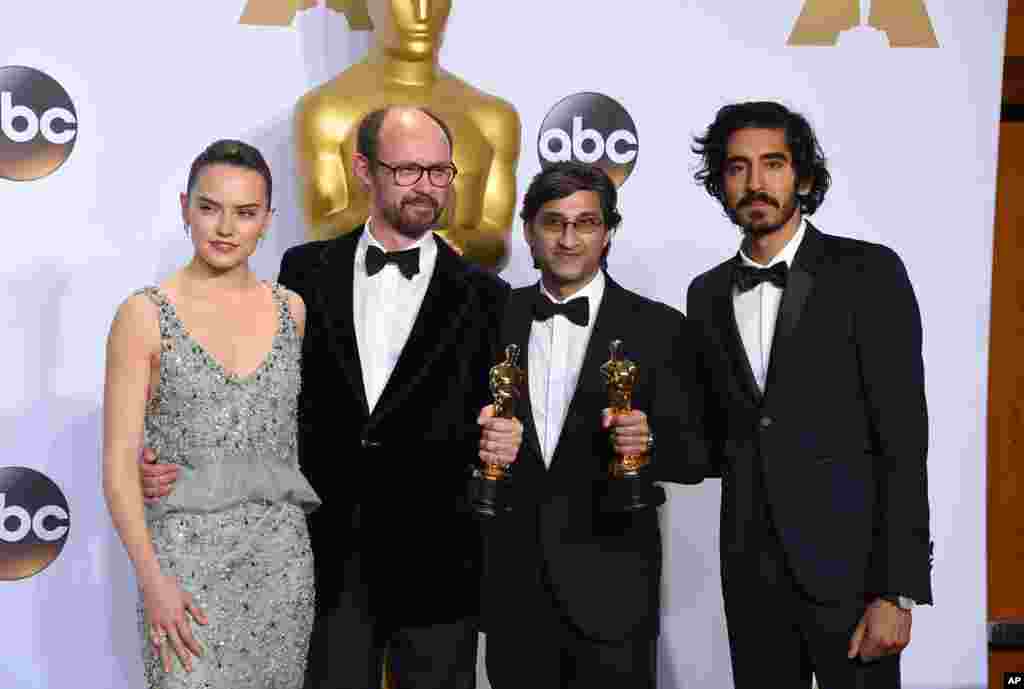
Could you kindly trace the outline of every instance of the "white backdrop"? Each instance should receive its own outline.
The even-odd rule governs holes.
[[[524,122],[519,191],[539,168],[536,147],[539,123],[558,100],[577,91],[601,91],[623,104],[637,125],[641,148],[636,168],[621,192],[624,223],[610,255],[610,272],[624,285],[680,308],[690,278],[734,252],[738,238],[714,201],[692,183],[691,136],[703,131],[720,105],[737,100],[778,99],[809,116],[830,159],[834,187],[814,220],[823,230],[889,244],[904,257],[922,305],[931,429],[930,479],[937,607],[916,610],[913,642],[903,661],[907,687],[981,687],[985,681],[984,425],[996,140],[1006,0],[927,0],[939,49],[894,49],[845,43],[833,49],[785,46],[804,0],[687,0],[630,4],[608,0],[481,2],[458,1],[453,9],[442,60],[447,69],[515,104]],[[76,149],[55,174],[35,182],[0,181],[0,202],[7,231],[0,261],[0,313],[7,323],[0,345],[0,465],[24,465],[44,472],[63,489],[71,507],[71,531],[62,556],[43,573],[19,582],[0,582],[0,687],[23,689],[98,686],[122,689],[141,685],[132,570],[105,513],[99,482],[103,344],[115,306],[134,288],[159,280],[191,255],[178,218],[177,198],[192,158],[216,137],[239,137],[261,147],[275,171],[276,224],[253,261],[261,275],[273,278],[284,249],[303,240],[296,200],[289,117],[297,97],[364,54],[368,36],[349,32],[344,18],[320,7],[300,14],[293,28],[239,26],[243,0],[181,0],[172,3],[64,2],[6,4],[0,25],[1,65],[29,65],[54,77],[72,97],[79,119]],[[716,559],[718,484],[673,489],[664,516],[667,559],[660,664],[661,686],[713,689],[731,684]],[[535,279],[517,222],[506,279],[519,286]]]

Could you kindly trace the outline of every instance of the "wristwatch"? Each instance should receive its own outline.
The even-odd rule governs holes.
[[[893,594],[883,594],[878,597],[904,610],[911,610],[915,605],[915,601],[912,599],[901,595]]]

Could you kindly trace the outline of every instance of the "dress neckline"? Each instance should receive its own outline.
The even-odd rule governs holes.
[[[180,329],[183,337],[191,344],[194,353],[202,357],[211,368],[217,372],[229,383],[243,384],[259,377],[269,365],[284,330],[284,316],[281,296],[276,286],[261,280],[262,285],[267,285],[270,289],[275,308],[277,325],[268,350],[257,367],[250,372],[243,375],[228,370],[197,338],[193,336],[185,323],[179,315],[173,302],[159,286],[152,287],[162,303],[168,307],[169,313]]]

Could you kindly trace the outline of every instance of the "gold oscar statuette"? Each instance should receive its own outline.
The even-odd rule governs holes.
[[[516,168],[520,152],[521,124],[514,106],[502,99],[484,92],[442,68],[438,59],[452,0],[365,0],[366,11],[373,27],[368,56],[302,97],[296,108],[295,138],[304,213],[310,239],[328,239],[360,227],[369,216],[370,198],[352,169],[358,126],[365,114],[389,105],[425,107],[438,115],[452,131],[453,161],[458,169],[450,202],[435,231],[461,250],[466,258],[486,268],[501,270],[507,261],[507,240],[512,224],[516,198]],[[495,13],[493,26],[483,28],[501,37],[500,13]],[[495,51],[506,52],[517,49],[510,43],[497,41]]]
[[[603,511],[614,512],[630,512],[661,504],[664,500],[664,491],[651,483],[642,470],[649,464],[649,456],[645,454],[621,456],[616,453],[610,463],[607,490],[601,501]],[[635,362],[624,357],[621,339],[610,342],[610,359],[600,367],[607,384],[608,405],[611,414],[625,414],[631,412],[634,389],[639,379],[639,369]]]
[[[481,461],[479,468],[475,470],[470,486],[470,499],[474,513],[480,518],[491,518],[500,512],[511,510],[507,500],[508,486],[511,480],[508,467],[495,463]],[[518,400],[521,396],[526,374],[518,365],[519,353],[519,345],[511,344],[505,348],[505,359],[490,369],[489,384],[493,399],[495,416],[508,419],[515,418]]]

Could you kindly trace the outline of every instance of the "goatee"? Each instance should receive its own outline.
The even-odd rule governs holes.
[[[417,195],[416,197],[403,199],[398,203],[383,208],[385,217],[398,233],[411,238],[418,238],[437,227],[442,211],[436,200],[426,195]],[[428,221],[422,221],[414,220],[405,215],[406,206],[419,205],[430,206],[432,212]]]

